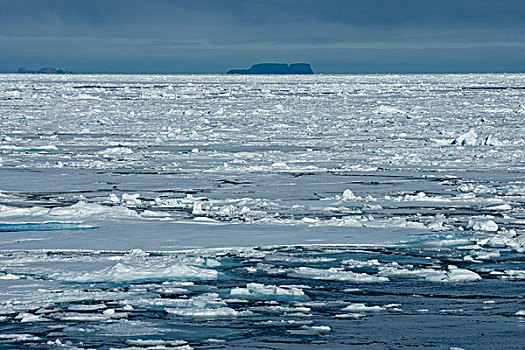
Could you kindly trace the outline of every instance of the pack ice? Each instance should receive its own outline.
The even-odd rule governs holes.
[[[323,75],[299,76],[167,75],[0,75],[0,348],[258,348],[319,348],[412,347],[476,349],[495,347],[519,349],[522,342],[525,236],[525,134],[523,74]]]

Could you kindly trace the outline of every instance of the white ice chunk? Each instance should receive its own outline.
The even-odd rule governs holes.
[[[22,314],[18,314],[15,318],[16,319],[23,323],[30,322],[36,322],[49,321],[48,319],[41,317],[43,316],[36,315],[29,313],[20,313]]]
[[[476,273],[472,271],[465,269],[461,269],[454,266],[449,266],[449,271],[447,275],[447,280],[445,281],[452,282],[469,282],[481,280],[481,277]]]
[[[180,308],[169,308],[164,311],[170,314],[180,316],[202,318],[213,318],[236,317],[249,316],[253,314],[251,311],[237,311],[231,308],[227,307],[220,307],[218,308],[204,308],[200,309]]]
[[[347,311],[355,313],[371,311],[374,312],[385,310],[385,308],[380,306],[367,306],[363,303],[353,303],[341,309],[341,311]]]
[[[127,205],[141,205],[142,203],[140,199],[139,200],[140,195],[139,193],[133,194],[129,194],[126,193],[122,194],[122,200],[124,203],[125,201]]]
[[[312,326],[310,327],[306,326],[302,326],[298,329],[290,329],[286,331],[289,333],[295,335],[314,335],[331,332],[331,328],[327,326]]]
[[[342,200],[346,201],[350,201],[355,200],[359,197],[356,197],[350,189],[345,189],[342,196]]]
[[[129,155],[134,153],[132,149],[125,147],[116,147],[112,148],[108,148],[104,150],[98,152],[99,155],[106,157],[117,157],[122,156]]]
[[[3,333],[5,334],[0,334],[0,342],[4,342],[4,340],[6,340],[12,342],[32,341],[36,341],[42,339],[39,337],[31,334],[21,333],[13,334],[7,333]]]
[[[205,212],[202,208],[202,202],[198,201],[194,201],[196,202],[193,202],[192,214],[195,215],[201,215],[205,214]]]
[[[108,319],[107,317],[101,314],[97,314],[77,313],[69,313],[59,318],[61,321],[70,322],[98,322],[107,321]]]
[[[280,287],[273,285],[266,285],[258,283],[248,283],[245,288],[234,288],[230,291],[230,295],[238,297],[238,296],[254,298],[263,298],[267,297],[274,298],[282,297],[294,299],[308,299],[303,290],[299,288],[291,287]]]
[[[438,282],[446,280],[446,273],[443,271],[431,269],[415,269],[411,270],[406,268],[402,268],[393,266],[384,266],[379,268],[378,276],[386,276],[391,278],[404,279],[422,279],[431,282]]]
[[[454,266],[449,266],[449,271],[445,271],[432,269],[410,269],[392,266],[380,267],[378,274],[380,276],[386,276],[391,278],[408,279],[422,279],[429,282],[468,282],[480,280],[481,278],[478,274],[472,271],[464,269],[459,269]]]
[[[103,315],[107,317],[112,319],[116,319],[127,318],[128,314],[126,313],[121,312],[117,312],[113,309],[108,309],[103,311]]]
[[[486,231],[493,232],[498,231],[498,226],[493,220],[487,219],[488,220],[480,219],[470,219],[467,225],[467,228],[470,229],[477,231]]]
[[[178,347],[182,345],[186,345],[188,341],[180,340],[173,340],[151,339],[128,339],[125,344],[129,345],[141,347],[159,347],[162,349],[168,347],[173,347],[177,346]]]
[[[486,208],[487,210],[500,211],[510,210],[513,208],[508,204],[500,204],[502,205],[497,205],[488,207]]]
[[[406,114],[406,112],[397,108],[390,106],[380,105],[375,111],[376,114],[384,114],[389,115],[402,114]]]
[[[344,314],[336,314],[335,317],[340,318],[352,319],[356,320],[360,319],[367,316],[365,315],[367,314],[357,313],[346,313]]]
[[[120,199],[119,198],[116,194],[113,193],[108,196],[108,201],[112,202],[113,203],[120,203]]]
[[[454,139],[454,140],[450,143],[454,145],[469,146],[474,146],[478,145],[477,137],[479,137],[474,129],[470,129],[467,133],[465,133]]]
[[[58,150],[58,148],[54,145],[31,146],[23,146],[7,145],[4,145],[0,146],[0,151],[11,151],[24,152],[28,152],[35,151],[33,152],[44,151],[49,151]]]

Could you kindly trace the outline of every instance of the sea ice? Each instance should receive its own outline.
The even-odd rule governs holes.
[[[98,216],[110,218],[121,218],[138,217],[138,214],[134,211],[124,206],[114,206],[110,207],[94,203],[89,203],[84,201],[80,201],[75,204],[68,207],[54,208],[49,211],[48,216],[74,218],[81,217]]]
[[[345,189],[342,196],[342,200],[347,201],[357,200],[359,198],[357,197],[356,197],[350,189]]]
[[[376,312],[386,310],[384,307],[378,306],[366,306],[365,304],[361,303],[353,303],[341,309],[341,311],[348,311],[353,313],[368,312],[366,311]]]
[[[188,341],[180,340],[173,340],[151,339],[128,339],[125,344],[141,347],[163,346],[167,348],[169,348],[177,346],[186,345]]]
[[[108,148],[104,150],[98,152],[98,154],[99,154],[106,157],[116,157],[133,154],[134,153],[132,149],[125,147],[117,147],[113,148]]]
[[[22,323],[31,322],[38,322],[49,321],[48,319],[41,317],[43,316],[36,315],[29,313],[22,313],[18,315],[14,318],[17,319]]]
[[[406,112],[397,108],[390,106],[382,105],[378,107],[375,112],[377,114],[395,115],[398,114],[406,114]]]
[[[240,317],[249,316],[253,314],[251,311],[237,311],[231,308],[227,307],[220,307],[218,308],[204,308],[200,309],[178,308],[170,308],[166,309],[166,312],[173,315],[180,316],[202,318],[213,318],[236,317]]]
[[[80,273],[74,273],[70,272],[64,273],[57,273],[50,275],[51,279],[63,281],[88,283],[91,282],[121,282],[144,281],[188,280],[197,279],[216,279],[218,275],[217,270],[207,269],[181,264],[176,264],[164,267],[159,267],[153,266],[147,267],[139,265],[129,265],[118,263],[112,267],[99,271]]]
[[[467,225],[467,228],[470,229],[478,231],[486,231],[493,232],[498,231],[498,226],[493,220],[487,219],[489,220],[479,219],[470,219]]]
[[[6,333],[4,334],[0,334],[0,341],[1,343],[10,342],[14,342],[33,341],[37,341],[41,339],[40,337],[31,334],[23,333],[9,334],[11,333]]]
[[[454,145],[469,146],[474,146],[478,145],[478,135],[474,129],[470,129],[469,131],[465,133],[454,139],[454,140],[450,143]]]
[[[450,282],[469,282],[481,280],[481,277],[476,273],[472,271],[465,269],[461,269],[451,265],[449,267],[449,272],[447,273],[447,277],[445,281]]]
[[[350,271],[346,271],[342,269],[338,268],[321,269],[306,267],[302,266],[295,269],[289,273],[290,276],[323,280],[333,280],[348,281],[360,283],[379,282],[385,282],[390,280],[386,277],[380,276],[375,276],[364,273],[357,273]]]
[[[270,286],[258,283],[248,283],[245,288],[234,288],[230,290],[230,295],[235,297],[252,298],[259,299],[257,298],[283,299],[281,298],[290,299],[297,299],[302,300],[309,299],[305,294],[303,290],[299,288],[291,287],[281,287],[270,285]]]
[[[366,344],[397,344],[400,349],[437,339],[435,325],[446,318],[448,329],[438,335],[442,347],[488,348],[496,337],[503,348],[518,348],[521,338],[515,324],[501,316],[525,317],[519,303],[525,274],[521,264],[525,252],[523,160],[525,156],[523,105],[523,74],[334,75],[237,77],[206,75],[5,75],[0,76],[0,219],[0,334],[0,342],[11,347],[87,347],[100,345],[118,348],[175,348],[182,329],[188,337],[186,346],[211,347],[206,338],[225,338],[225,347],[257,347],[271,339],[272,344],[288,348],[296,335],[309,337],[297,347],[339,346],[344,349]],[[396,316],[403,324],[382,332]],[[497,300],[497,305],[483,304],[485,299]],[[255,315],[234,320],[222,318]],[[486,337],[466,337],[476,332]],[[407,337],[407,329],[418,329]]]
[[[337,318],[341,318],[358,320],[362,318],[366,317],[366,314],[358,313],[347,313],[343,314],[336,314],[335,317]]]
[[[17,280],[21,278],[20,276],[9,273],[5,273],[7,274],[1,274],[0,276],[0,280]]]

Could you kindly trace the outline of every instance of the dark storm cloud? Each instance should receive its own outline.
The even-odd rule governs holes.
[[[220,72],[235,66],[246,66],[257,61],[308,61],[324,72],[404,71],[525,71],[525,1],[478,0],[432,1],[419,0],[317,1],[310,0],[294,1],[231,1],[105,0],[76,1],[56,0],[41,1],[19,0],[0,0],[0,70],[8,71],[20,66],[62,65],[77,71],[196,72]]]

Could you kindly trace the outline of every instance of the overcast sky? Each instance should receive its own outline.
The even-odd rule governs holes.
[[[19,67],[38,68],[46,66],[58,66],[77,72],[204,73],[220,73],[232,68],[243,68],[259,62],[310,62],[317,73],[402,72],[525,72],[525,0],[292,0],[79,0],[0,0],[0,72],[14,71]]]

